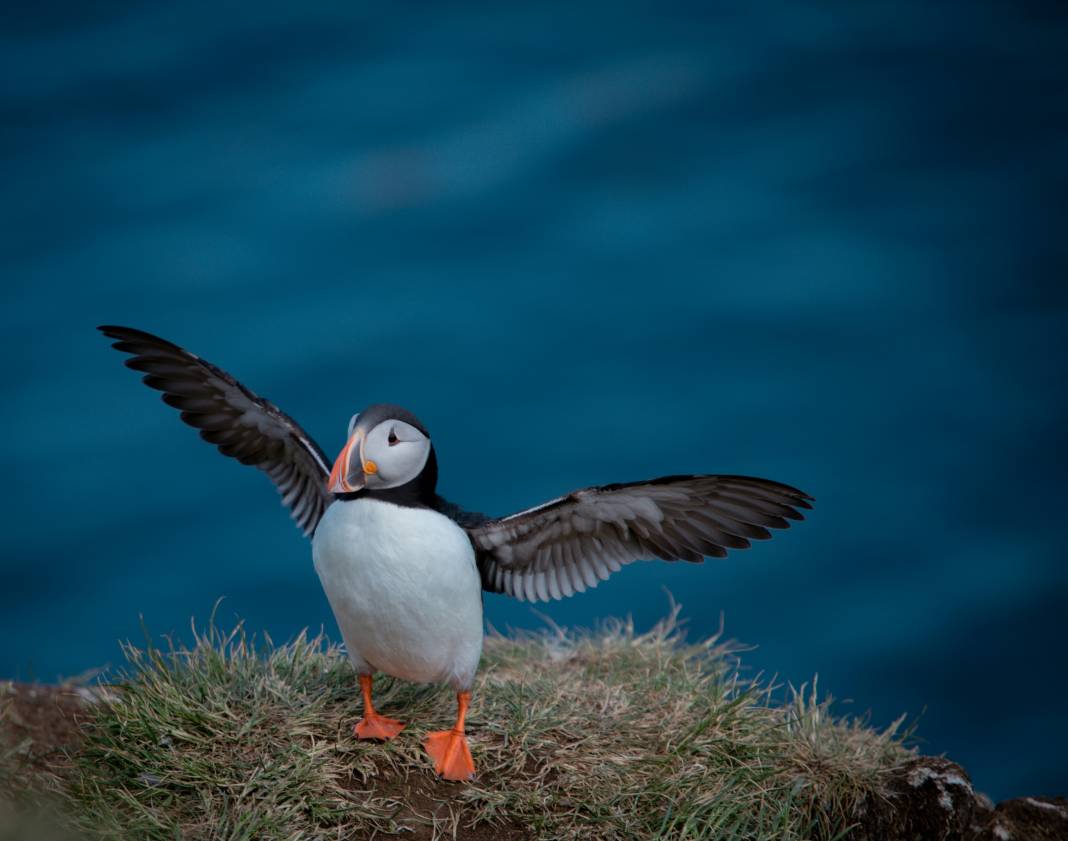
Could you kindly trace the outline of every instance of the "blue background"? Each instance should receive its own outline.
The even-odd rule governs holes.
[[[684,604],[693,635],[714,631],[723,612],[728,634],[756,646],[746,664],[797,684],[819,673],[821,686],[882,726],[904,711],[919,716],[923,749],[959,759],[993,797],[1068,792],[1065,516],[1065,371],[1068,28],[1040,4],[888,4],[448,6],[404,4],[383,8],[279,4],[66,5],[6,15],[0,42],[0,268],[5,369],[0,417],[4,479],[0,677],[52,679],[121,660],[115,640],[140,637],[139,613],[153,632],[183,631],[225,594],[221,615],[284,639],[305,626],[334,628],[308,550],[263,476],[223,460],[144,388],[93,328],[98,322],[129,324],[161,334],[216,362],[294,415],[333,457],[352,413],[371,401],[401,402],[430,426],[440,456],[443,494],[471,508],[503,514],[584,485],[690,471],[748,473],[796,484],[818,498],[810,520],[749,552],[703,565],[636,564],[592,593],[541,609],[565,625],[630,613],[642,628],[667,612],[664,585]],[[495,627],[539,625],[529,607],[492,595],[486,613]]]

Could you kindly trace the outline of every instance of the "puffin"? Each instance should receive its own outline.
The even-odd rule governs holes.
[[[222,454],[263,471],[274,484],[297,526],[310,538],[314,566],[335,617],[362,693],[362,717],[352,729],[355,739],[390,740],[406,725],[377,711],[371,698],[375,673],[415,683],[448,684],[456,694],[457,711],[453,728],[430,733],[423,743],[437,774],[452,782],[472,779],[476,768],[464,730],[483,641],[483,593],[499,593],[530,603],[557,600],[591,589],[627,564],[647,558],[698,563],[771,537],[770,529],[783,529],[812,507],[812,497],[796,488],[766,479],[734,475],[689,474],[583,488],[502,518],[469,512],[437,495],[438,465],[430,432],[408,409],[385,403],[370,405],[350,418],[344,444],[334,461],[291,417],[210,362],[158,336],[128,327],[106,325],[98,328],[149,386]]]

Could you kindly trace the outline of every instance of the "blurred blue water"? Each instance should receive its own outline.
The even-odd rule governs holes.
[[[724,613],[728,634],[757,646],[747,664],[798,684],[810,678],[883,726],[903,711],[919,715],[923,748],[961,760],[992,796],[1068,792],[1065,535],[1065,358],[1068,102],[1065,18],[1038,7],[872,4],[572,7],[399,6],[391,13],[350,5],[257,4],[255,15],[207,3],[151,6],[115,3],[6,13],[0,36],[0,266],[4,356],[2,464],[8,483],[0,575],[0,676],[51,679],[120,660],[115,640],[139,636],[139,613],[154,632],[182,631],[224,594],[222,613],[283,639],[305,626],[334,628],[302,540],[261,475],[222,460],[146,390],[92,329],[101,322],[135,325],[170,338],[217,362],[294,415],[333,455],[350,414],[369,402],[396,401],[415,411],[435,434],[445,495],[471,508],[501,514],[587,484],[693,471],[750,473],[799,485],[819,499],[809,522],[750,552],[704,566],[637,564],[590,594],[542,609],[561,624],[629,613],[644,627],[666,612],[663,584],[684,604],[694,635],[714,631]],[[530,608],[491,595],[486,614],[495,627],[539,625]]]

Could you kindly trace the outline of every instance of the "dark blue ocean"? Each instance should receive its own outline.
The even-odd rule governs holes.
[[[1068,26],[1054,4],[919,3],[510,5],[209,3],[5,7],[0,28],[0,272],[4,504],[0,589],[0,678],[52,680],[121,661],[117,640],[178,632],[225,595],[218,617],[285,639],[304,627],[335,629],[308,551],[264,476],[220,457],[141,384],[93,328],[105,322],[156,331],[218,364],[289,412],[334,456],[352,412],[379,400],[404,404],[431,428],[441,465],[441,493],[468,507],[501,515],[585,485],[686,472],[751,473],[800,486],[818,500],[810,519],[753,550],[703,565],[636,564],[587,595],[539,608],[558,623],[583,625],[629,613],[644,628],[669,610],[665,587],[683,604],[692,636],[716,630],[755,646],[746,665],[795,684],[811,680],[881,727],[905,712],[918,720],[921,748],[960,760],[992,797],[1068,793],[1067,353],[1068,289]],[[486,616],[496,628],[540,625],[530,607],[489,595]]]

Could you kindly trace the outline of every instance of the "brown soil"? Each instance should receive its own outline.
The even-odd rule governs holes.
[[[55,766],[60,757],[61,748],[75,748],[80,740],[78,717],[91,693],[81,687],[0,682],[0,746],[10,749],[14,748],[27,769],[37,770]]]
[[[450,812],[460,811],[459,836],[466,841],[526,841],[532,837],[531,832],[522,825],[510,820],[495,824],[483,823],[473,827],[464,822],[461,809],[457,810],[457,796],[463,789],[464,783],[446,781],[419,774],[412,774],[405,778],[391,778],[385,775],[376,778],[375,795],[396,800],[407,805],[405,810],[396,816],[396,820],[406,828],[403,837],[415,841],[429,841],[442,835],[434,835],[434,821],[449,821]]]

